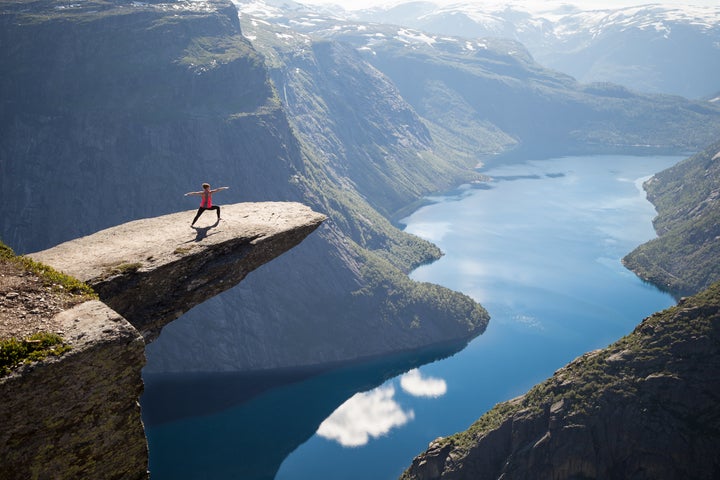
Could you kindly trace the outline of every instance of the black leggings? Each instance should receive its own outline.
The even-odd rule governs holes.
[[[216,205],[208,208],[202,207],[199,208],[197,213],[191,224],[192,226],[196,222],[203,212],[207,210],[216,210],[217,212],[217,217],[219,220],[220,216],[220,207]]]

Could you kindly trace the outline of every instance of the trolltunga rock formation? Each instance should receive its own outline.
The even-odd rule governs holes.
[[[180,316],[191,308],[239,283],[248,273],[298,244],[321,224],[326,217],[301,204],[286,202],[263,202],[259,203],[244,203],[222,206],[222,219],[217,221],[215,211],[206,211],[192,229],[190,223],[196,211],[183,212],[126,223],[29,255],[34,259],[87,283],[93,287],[102,301],[126,318],[141,333],[147,342],[156,338],[163,326]]]

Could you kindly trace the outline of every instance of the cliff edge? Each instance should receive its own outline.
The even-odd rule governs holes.
[[[0,479],[67,478],[139,479],[148,477],[148,451],[138,401],[143,389],[141,371],[145,363],[145,342],[154,338],[163,326],[197,304],[239,283],[249,272],[297,245],[323,222],[325,217],[298,203],[267,203],[232,204],[222,207],[223,218],[217,222],[214,212],[206,212],[194,229],[190,225],[194,210],[126,223],[34,254],[29,257],[93,285],[100,298],[68,307],[49,319],[33,314],[42,310],[29,307],[30,299],[40,300],[21,291],[4,292],[1,304],[4,314],[15,304],[16,312],[31,310],[10,321],[3,320],[0,339],[25,336],[29,322],[38,323],[35,327],[61,334],[69,352],[19,366],[0,378]],[[9,288],[19,284],[6,275],[0,284]],[[16,323],[15,333],[7,330]]]
[[[217,219],[214,211],[206,212],[191,229],[190,222],[195,212],[190,211],[134,221],[104,230],[88,236],[66,242],[49,249],[28,255],[33,259],[51,266],[88,284],[97,292],[101,300],[126,318],[149,342],[156,338],[163,326],[180,316],[191,308],[239,283],[248,273],[298,244],[327,218],[300,203],[282,202],[257,203],[242,203],[222,206],[222,219]]]

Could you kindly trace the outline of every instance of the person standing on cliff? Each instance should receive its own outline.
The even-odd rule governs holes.
[[[201,202],[197,213],[191,224],[191,228],[205,210],[216,210],[218,220],[220,220],[220,207],[212,204],[212,194],[222,190],[230,189],[227,187],[220,187],[212,190],[210,184],[204,182],[202,185],[203,191],[189,192],[184,195],[186,196],[197,195],[201,196]]]

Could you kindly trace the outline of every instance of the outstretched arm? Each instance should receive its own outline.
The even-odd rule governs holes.
[[[195,191],[197,192],[189,192],[183,195],[185,196],[198,195],[200,195],[204,192],[200,191]]]
[[[225,186],[223,187],[219,187],[210,191],[212,192],[210,193],[214,193],[223,190],[229,189],[229,187]]]

